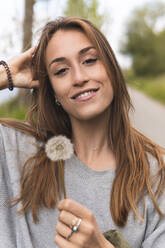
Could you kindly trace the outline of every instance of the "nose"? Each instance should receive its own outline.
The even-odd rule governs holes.
[[[88,75],[87,74],[83,68],[82,69],[81,65],[77,65],[74,69],[73,74],[73,86],[81,86],[85,84],[85,83],[89,81]]]

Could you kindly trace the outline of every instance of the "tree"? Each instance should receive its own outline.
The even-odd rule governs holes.
[[[165,5],[158,3],[153,4],[149,6],[145,6],[140,9],[136,9],[134,12],[133,18],[129,21],[126,34],[126,41],[122,43],[121,52],[124,54],[130,55],[132,59],[132,66],[134,71],[136,75],[141,76],[153,75],[157,75],[164,72],[165,70],[161,63],[163,61],[165,61],[165,53],[163,47],[165,43],[165,30],[160,30],[162,31],[157,30],[157,25],[159,21],[162,17],[165,12]]]
[[[25,11],[23,23],[23,36],[22,51],[29,49],[32,45],[33,33],[33,27],[34,11],[34,7],[35,3],[40,2],[38,1],[43,1],[47,2],[50,0],[25,0]],[[18,93],[18,105],[26,107],[28,105],[29,101],[30,90],[20,89]]]
[[[25,0],[25,12],[23,24],[23,43],[22,50],[24,50],[30,48],[32,44],[32,32],[33,20],[34,8],[35,0]]]
[[[24,9],[25,11],[23,25],[23,39],[22,50],[25,50],[31,47],[32,46],[33,32],[33,28],[34,12],[34,5],[39,2],[47,2],[47,4],[49,0],[25,0],[25,7]]]
[[[75,16],[83,18],[88,19],[93,23],[94,23],[100,30],[105,19],[103,14],[99,14],[98,11],[98,1],[96,0],[92,0],[84,2],[86,1],[84,0],[68,0],[67,3],[65,11],[64,9],[64,14],[67,16]]]
[[[32,32],[33,22],[34,8],[35,0],[25,0],[25,7],[24,9],[25,11],[23,23],[23,36],[22,51],[29,49],[32,45]],[[29,96],[30,92],[29,90],[21,89],[20,89],[17,96],[18,100],[18,105],[21,106],[27,106],[29,101]]]

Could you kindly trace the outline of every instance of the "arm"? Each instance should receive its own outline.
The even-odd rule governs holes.
[[[8,65],[10,70],[13,81],[13,83],[14,87],[23,88],[33,88],[38,87],[38,81],[33,79],[31,68],[31,63],[32,57],[35,51],[35,48],[32,48],[13,58],[7,62]],[[3,65],[0,65],[0,90],[7,88],[8,88],[8,80],[6,71]]]
[[[7,88],[8,82],[7,74],[5,69],[4,66],[1,65],[0,68],[0,90]]]

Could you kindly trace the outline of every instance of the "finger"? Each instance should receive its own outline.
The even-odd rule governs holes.
[[[76,225],[78,223],[78,219],[80,219],[76,216],[75,216],[69,212],[68,212],[64,210],[62,210],[59,215],[58,220],[59,218],[59,222],[61,222],[68,226],[70,228],[72,225]],[[81,219],[81,222],[78,228],[78,229],[77,233],[81,233],[87,235],[93,231],[93,225],[88,221],[84,219]]]
[[[74,215],[71,213],[64,210],[63,209],[60,213],[58,219],[59,217],[59,221],[60,221],[66,224],[66,225],[70,227],[70,226],[75,225],[78,223],[79,218]],[[81,223],[79,227],[79,231],[80,229],[80,227],[82,223]]]
[[[31,89],[34,88],[39,88],[39,81],[38,80],[35,80],[31,81],[30,87]]]
[[[62,211],[60,210],[65,210],[80,218],[90,220],[92,221],[93,219],[93,215],[91,211],[87,208],[79,203],[69,198],[68,198],[66,199],[65,199],[59,202],[58,207],[59,210]]]
[[[72,248],[77,248],[77,245],[74,244],[68,240],[67,240],[63,237],[61,235],[57,234],[54,239],[54,241],[57,245],[59,248],[65,248],[63,247]]]
[[[25,51],[24,53],[30,55],[31,56],[35,53],[37,46],[33,46],[35,47],[32,47]]]
[[[25,51],[18,56],[18,58],[21,60],[19,61],[23,63],[24,62],[30,61],[32,58],[36,50],[36,46],[33,47]]]
[[[67,238],[71,232],[72,230],[66,225],[62,222],[59,221],[56,226],[56,232],[65,238]]]
[[[75,233],[74,231],[73,233],[72,231],[69,227],[63,223],[62,222],[58,222],[56,226],[56,230],[57,234],[58,234],[67,240],[67,237],[69,237],[68,241],[73,242],[71,243],[76,244],[82,246],[82,242],[83,243],[85,239],[85,235],[80,232],[79,231]],[[70,233],[72,232],[72,234]],[[71,234],[71,237],[70,235]]]
[[[86,243],[89,238],[92,233],[93,235],[93,230],[90,225],[86,225],[85,231],[87,231],[83,233],[79,230],[76,232],[72,232],[72,230],[66,225],[62,222],[59,221],[56,226],[56,228],[57,234],[58,234],[67,240],[78,246],[75,247],[82,247],[82,245]],[[69,238],[69,239],[66,238],[70,237]]]
[[[29,51],[32,55],[34,54],[37,48],[37,46],[34,46],[30,48]]]

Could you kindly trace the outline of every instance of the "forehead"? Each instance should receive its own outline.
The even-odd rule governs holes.
[[[62,57],[71,56],[77,53],[82,49],[89,46],[92,46],[92,44],[90,40],[88,38],[82,31],[76,30],[59,30],[53,35],[47,46],[46,51],[46,60],[50,60],[51,58],[55,56],[58,57]]]

